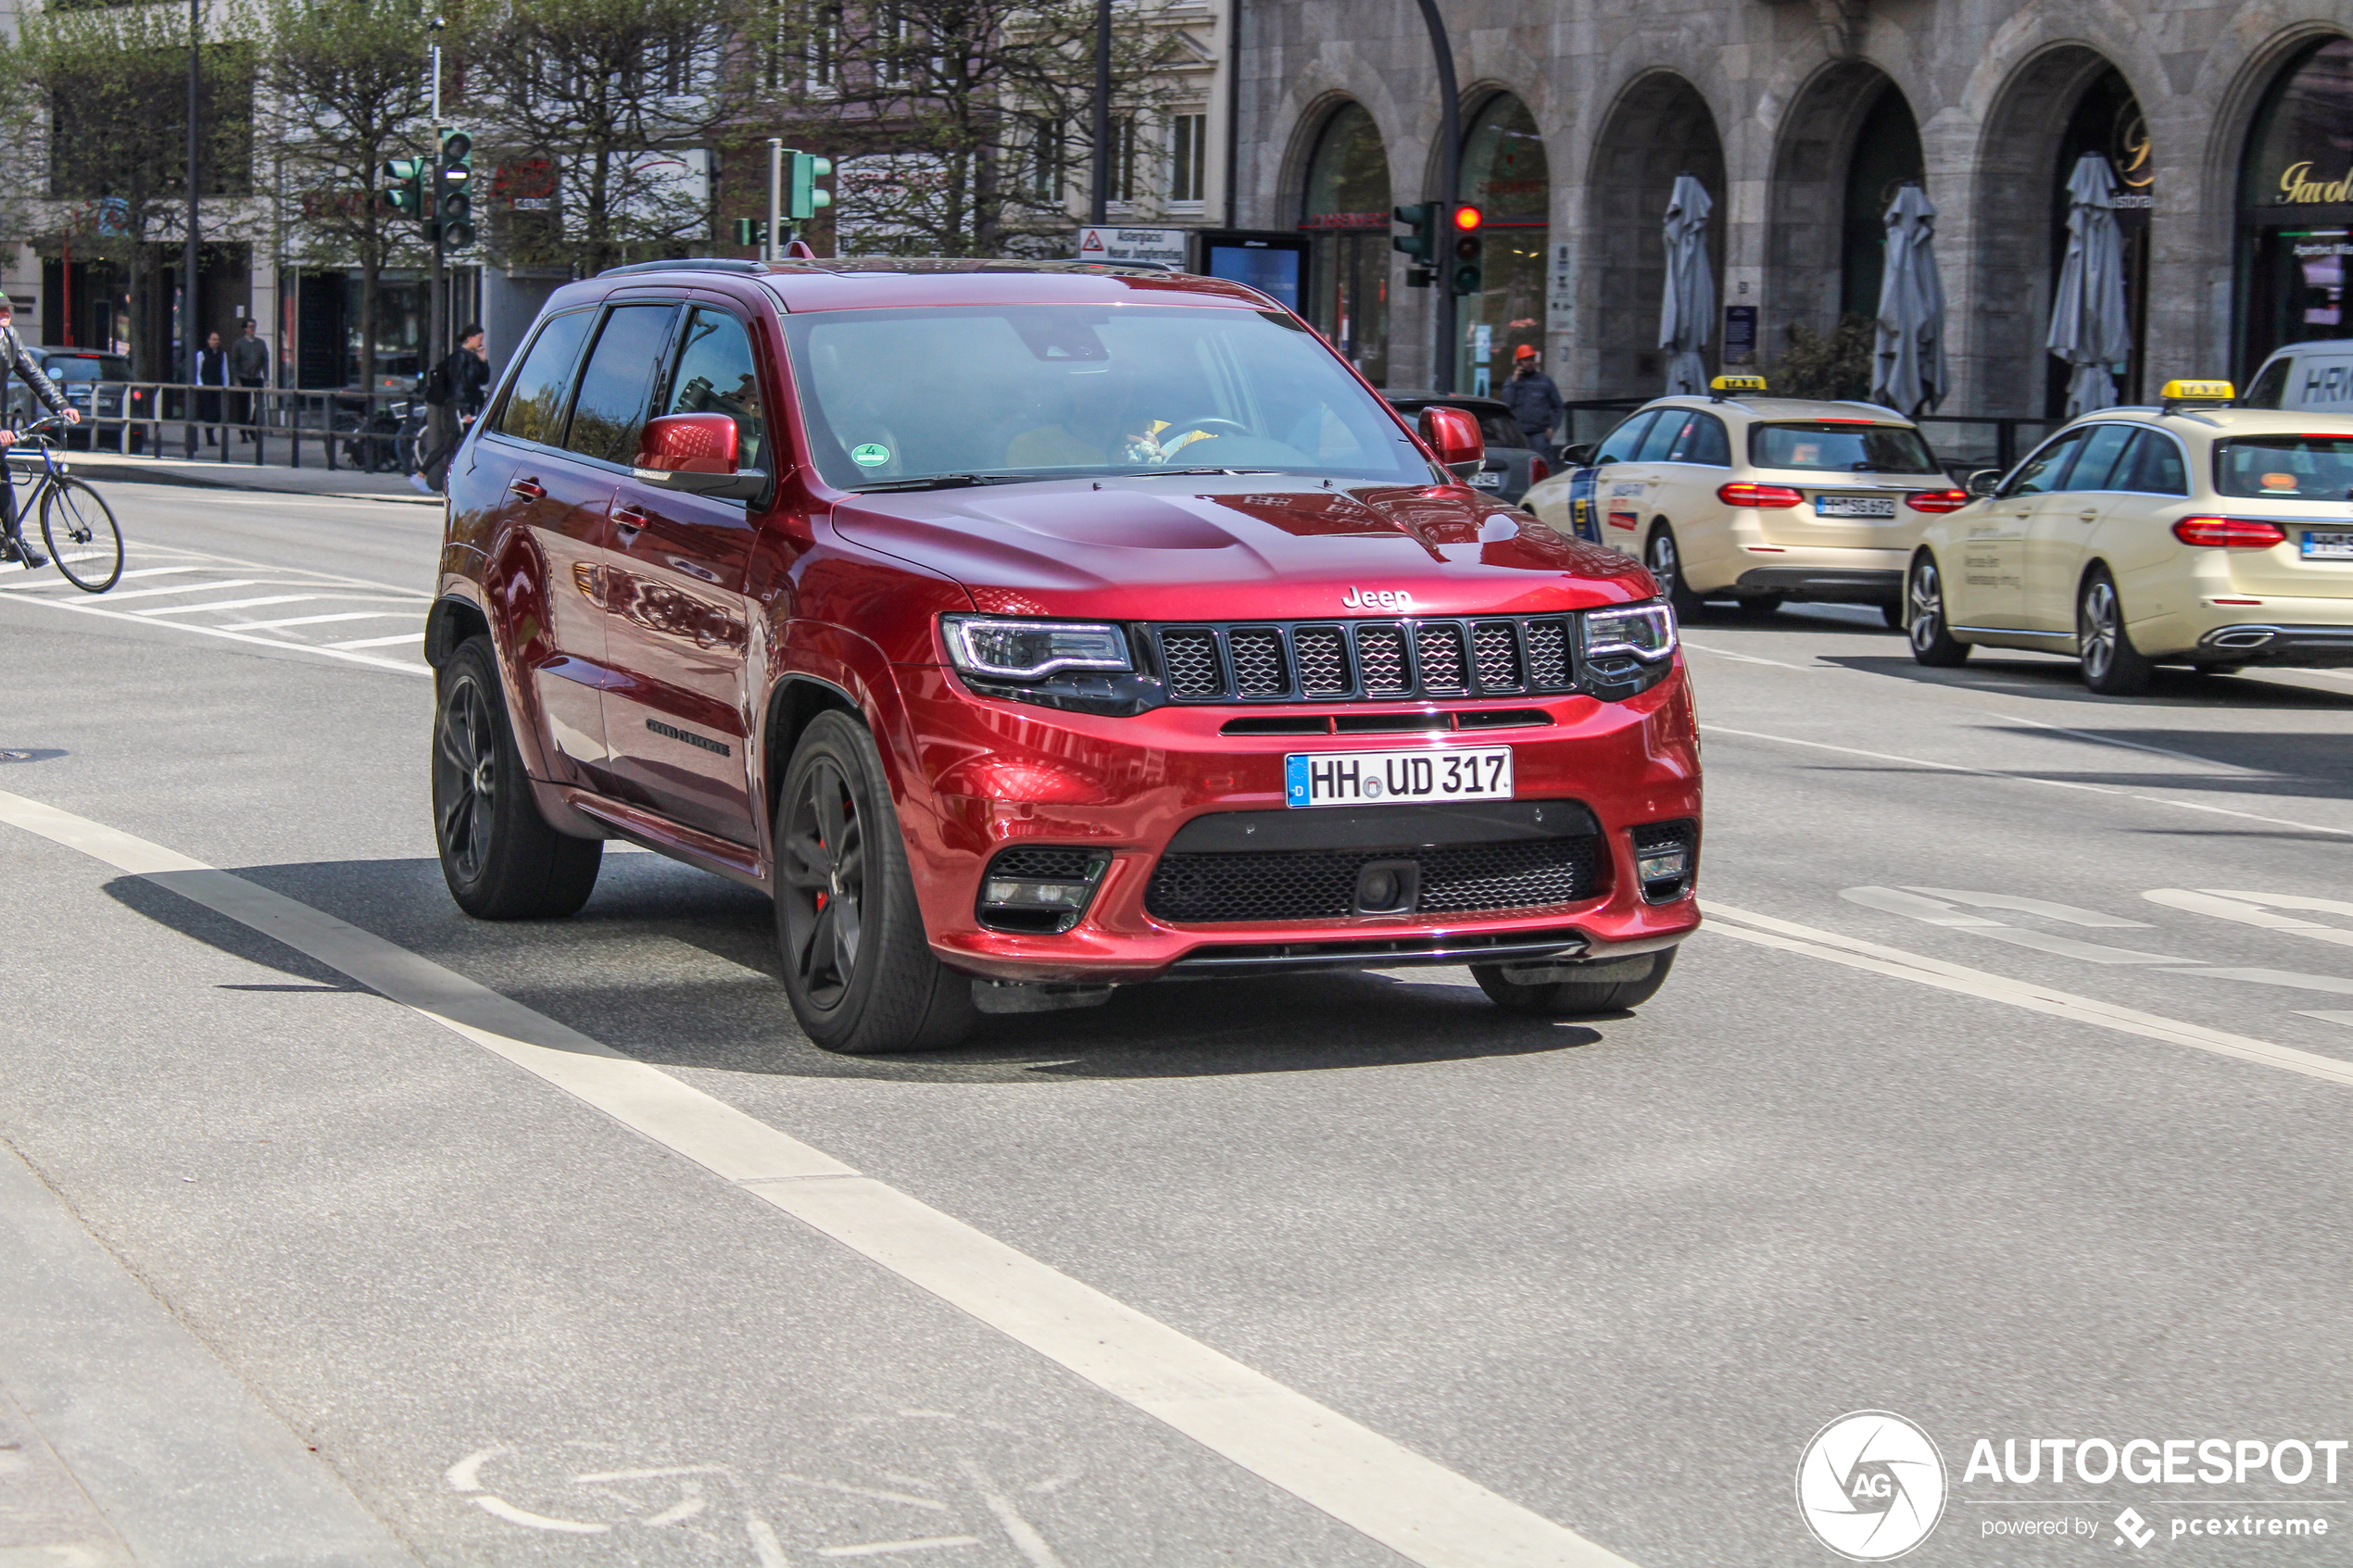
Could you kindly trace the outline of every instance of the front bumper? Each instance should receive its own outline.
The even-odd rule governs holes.
[[[1233,735],[1219,733],[1225,721],[1267,709],[1172,706],[1130,718],[1100,717],[974,697],[946,670],[900,668],[920,780],[931,781],[927,803],[912,791],[902,819],[932,947],[952,968],[987,978],[1032,983],[1132,983],[1167,976],[1487,961],[1602,959],[1675,944],[1698,925],[1690,891],[1666,904],[1644,901],[1629,830],[1638,825],[1702,817],[1699,764],[1688,693],[1680,668],[1651,691],[1615,704],[1582,696],[1427,704],[1347,704],[1352,716],[1508,709],[1537,711],[1549,722],[1446,734]],[[1284,808],[1284,758],[1289,752],[1394,749],[1423,744],[1512,745],[1516,805],[1561,801],[1595,850],[1594,872],[1569,902],[1494,909],[1189,922],[1159,918],[1148,907],[1154,870],[1181,828],[1215,814],[1273,812],[1273,821],[1327,816]],[[999,851],[1011,847],[1077,847],[1107,858],[1087,911],[1070,930],[1045,935],[990,929],[975,908],[984,871]]]

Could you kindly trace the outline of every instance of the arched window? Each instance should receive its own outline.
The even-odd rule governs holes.
[[[1309,318],[1375,385],[1386,384],[1388,367],[1388,316],[1392,199],[1385,151],[1377,127],[1363,107],[1350,103],[1333,112],[1318,138],[1309,169],[1301,227],[1316,236]]]
[[[1480,208],[1485,220],[1478,246],[1482,287],[1461,300],[1457,317],[1460,332],[1455,386],[1465,392],[1490,395],[1513,372],[1515,350],[1525,344],[1537,349],[1540,370],[1544,350],[1546,271],[1550,192],[1548,164],[1541,135],[1526,106],[1514,95],[1501,94],[1490,100],[1474,118],[1464,141],[1462,199]],[[1448,286],[1453,258],[1441,258],[1438,286]]]
[[[2285,67],[2255,116],[2242,169],[2240,197],[2240,264],[2245,288],[2237,358],[2240,378],[2248,377],[2271,349],[2288,343],[2353,336],[2353,298],[2348,298],[2348,257],[2353,255],[2353,41],[2339,38],[2319,44]]]
[[[1848,165],[1844,195],[1842,254],[1842,314],[1876,318],[1881,292],[1886,235],[1885,215],[1904,182],[1924,183],[1924,158],[1916,119],[1902,92],[1891,82],[1882,88],[1856,132]]]

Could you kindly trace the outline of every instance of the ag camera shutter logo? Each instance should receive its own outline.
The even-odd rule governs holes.
[[[1813,1535],[1832,1552],[1855,1562],[1879,1562],[1903,1556],[1925,1539],[1938,1524],[1947,1499],[1947,1474],[1937,1447],[1919,1426],[1894,1412],[1864,1410],[1837,1418],[1818,1432],[1802,1453],[1795,1480],[1798,1507]]]

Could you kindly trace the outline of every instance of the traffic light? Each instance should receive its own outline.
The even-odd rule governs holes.
[[[1454,207],[1451,215],[1451,225],[1456,236],[1453,245],[1455,261],[1451,279],[1452,293],[1459,295],[1479,293],[1483,287],[1483,239],[1478,232],[1483,222],[1483,214],[1478,207],[1465,205]]]
[[[439,206],[436,216],[442,241],[449,248],[465,248],[475,242],[475,230],[472,220],[471,184],[472,151],[472,136],[461,131],[445,131],[440,138],[438,164]]]
[[[738,246],[763,247],[766,240],[767,220],[752,218],[738,218],[734,220],[735,242]]]
[[[381,175],[384,184],[381,194],[385,204],[401,215],[423,222],[426,219],[427,196],[425,189],[426,163],[421,158],[399,158],[385,161],[381,167]]]
[[[833,174],[833,162],[828,158],[790,149],[785,149],[786,167],[784,218],[793,221],[804,221],[813,219],[819,209],[832,205],[832,194],[816,186],[815,180]]]
[[[1438,204],[1423,203],[1398,207],[1393,209],[1393,221],[1408,225],[1411,231],[1408,235],[1392,236],[1392,248],[1405,254],[1415,264],[1407,270],[1406,280],[1408,287],[1426,288],[1432,283],[1438,245],[1437,220],[1440,210]]]

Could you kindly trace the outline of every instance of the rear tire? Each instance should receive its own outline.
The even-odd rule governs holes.
[[[2112,576],[2105,567],[2095,567],[2083,581],[2078,602],[2078,641],[2083,678],[2088,688],[2103,696],[2131,696],[2146,692],[2154,681],[2155,664],[2133,645]]]
[[[592,893],[601,863],[602,841],[560,834],[541,816],[515,742],[490,640],[477,635],[462,644],[439,673],[432,776],[432,797],[437,845],[446,882],[459,907],[478,919],[503,920],[560,918],[577,912]]]
[[[1934,557],[1923,550],[1914,560],[1906,579],[1906,636],[1917,662],[1928,667],[1951,668],[1964,664],[1972,646],[1951,636],[1943,599],[1941,576]]]
[[[1777,614],[1786,602],[1784,596],[1778,594],[1743,596],[1737,602],[1739,611],[1745,617],[1762,620]]]
[[[945,1048],[959,1044],[977,1020],[970,978],[943,965],[931,951],[882,762],[868,730],[846,714],[830,710],[812,720],[795,748],[781,791],[774,825],[776,927],[786,990],[797,1019],[811,1040],[824,1049],[851,1055]]]
[[[1548,1017],[1593,1016],[1631,1010],[1650,1000],[1662,987],[1674,963],[1676,948],[1667,948],[1648,956],[1652,961],[1647,972],[1624,979],[1595,981],[1565,981],[1530,985],[1506,980],[1501,965],[1471,965],[1473,976],[1491,1001],[1505,1010]]]
[[[1646,547],[1645,562],[1679,621],[1689,621],[1698,616],[1704,608],[1703,600],[1690,589],[1682,574],[1680,549],[1671,526],[1662,521],[1655,524]]]
[[[1900,599],[1882,603],[1881,608],[1884,623],[1891,629],[1898,631],[1907,631],[1907,608],[1904,600]]]

